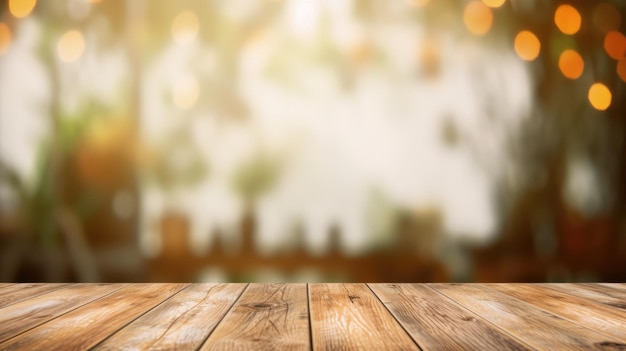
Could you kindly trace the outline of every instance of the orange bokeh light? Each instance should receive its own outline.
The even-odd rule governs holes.
[[[580,54],[574,50],[566,50],[559,56],[559,68],[564,76],[570,79],[575,79],[579,78],[582,74],[584,70],[584,61]]]
[[[617,65],[617,72],[620,78],[625,82],[626,82],[626,58],[621,58],[623,59],[620,59]]]
[[[571,35],[577,33],[581,27],[581,23],[582,19],[580,14],[577,9],[570,5],[564,4],[559,6],[555,12],[554,17],[554,21],[556,25],[561,32],[565,34]]]
[[[514,43],[514,47],[517,54],[520,58],[527,61],[531,61],[535,60],[538,56],[541,48],[541,44],[539,40],[535,34],[529,31],[524,30],[519,32],[516,36]]]
[[[11,14],[17,18],[23,18],[27,16],[31,13],[34,8],[36,4],[36,0],[9,0],[9,10]]]
[[[7,24],[3,23],[0,22],[0,55],[7,51],[12,41],[12,35],[10,30]]]
[[[609,108],[611,104],[612,99],[612,95],[610,90],[604,84],[600,83],[594,83],[590,88],[588,94],[588,99],[592,106],[595,110],[603,111]]]
[[[475,0],[467,4],[464,11],[464,22],[467,28],[472,34],[477,35],[483,35],[489,32],[492,26],[493,22],[493,15],[491,9],[482,2],[477,0]]]
[[[57,52],[60,58],[63,62],[70,63],[75,61],[79,59],[82,55],[84,51],[85,47],[85,41],[83,36],[81,32],[77,30],[70,30],[63,35],[59,40],[57,46]]]
[[[604,48],[608,55],[612,58],[618,60],[626,56],[626,37],[621,33],[617,31],[611,31],[606,34],[604,41]]]

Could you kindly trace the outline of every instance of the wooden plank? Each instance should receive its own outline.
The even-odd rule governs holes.
[[[67,284],[51,283],[19,283],[21,284],[16,284],[5,287],[0,291],[0,308],[2,308],[17,302],[47,293],[66,285]]]
[[[551,289],[561,291],[576,296],[589,299],[626,312],[626,292],[622,292],[614,289],[608,289],[596,284],[581,284],[559,283],[554,283],[550,284],[541,284]]]
[[[97,346],[95,350],[117,350],[121,348],[139,350],[151,349],[168,350],[180,349],[187,350],[197,350],[238,298],[245,287],[245,284],[193,284],[144,315],[137,319]]]
[[[365,284],[309,284],[309,291],[312,337],[313,349],[318,350],[381,350],[385,349],[394,350],[418,350],[417,346],[407,333]]]
[[[186,284],[133,284],[93,302],[72,311],[19,335],[0,344],[0,349],[5,350],[25,349],[44,350],[62,349],[67,350],[87,349],[95,345],[105,338],[186,286]]]
[[[310,350],[310,344],[306,284],[250,284],[232,308],[209,337],[201,350],[245,350],[249,349],[262,350]]]
[[[488,322],[464,308],[455,302],[423,284],[369,284],[369,286],[423,350],[529,350],[528,346],[513,338]]]
[[[488,288],[484,285],[470,284],[430,284],[437,290],[448,296],[472,311],[533,347],[542,350],[595,350],[599,349],[614,350],[626,346],[617,340],[605,336],[582,326],[549,313],[534,306],[507,295]]]
[[[599,331],[620,341],[626,343],[626,313],[614,309],[584,298],[577,297],[558,291],[536,285],[528,284],[492,284],[489,288],[502,292],[519,300],[529,303],[553,314],[564,318],[585,327]]]
[[[0,342],[4,341],[16,335],[46,322],[60,315],[77,308],[101,297],[121,288],[122,286],[117,285],[93,284],[69,285],[60,289],[10,305],[0,310]]]
[[[601,286],[606,288],[613,289],[623,292],[626,292],[626,284],[616,283],[596,283],[593,285]],[[591,284],[586,284],[589,285]]]

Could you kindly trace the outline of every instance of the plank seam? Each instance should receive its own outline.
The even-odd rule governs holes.
[[[232,303],[229,307],[227,311],[222,316],[212,329],[207,335],[204,339],[197,347],[194,351],[197,351],[201,349],[208,341],[210,337],[226,317],[226,316],[230,314],[233,308],[245,292],[249,288],[250,284],[251,283],[247,283],[245,287],[241,291],[236,299],[234,299]]]
[[[308,281],[306,285],[307,305],[308,324],[309,336],[310,350],[314,350],[313,338],[312,319],[311,320],[310,295],[309,285]]]
[[[366,287],[369,289],[379,302],[383,305],[385,309],[388,313],[393,319],[405,332],[414,343],[417,347],[419,350],[424,351],[424,350],[415,339],[409,332],[401,322],[399,321],[388,307],[370,286],[371,283],[365,283]]]
[[[529,349],[534,350],[538,350],[537,348],[529,344],[517,336],[512,334],[506,330],[493,323],[475,311],[457,301],[453,298],[440,291],[434,287],[433,287],[428,284],[424,284],[424,286],[434,291],[453,302],[455,304],[466,310],[472,314],[475,315],[488,325],[489,325],[500,331],[505,335],[509,336],[512,339],[517,341]]]
[[[118,329],[111,333],[109,335],[102,339],[92,346],[87,349],[91,351],[119,332],[127,326],[135,321],[150,311],[154,309],[182,291],[188,288],[192,284],[188,284],[172,294],[154,306],[148,309],[137,315],[137,316],[118,328]]]
[[[17,337],[31,330],[41,326],[69,313],[74,311],[87,305],[97,301],[124,288],[129,285],[125,284],[127,285],[122,285],[118,288],[95,299],[76,306],[76,307],[70,309],[51,318],[20,332],[6,339],[0,343],[0,348],[4,344]],[[49,291],[51,292],[59,289],[54,289]],[[38,296],[45,295],[43,294],[37,295]],[[69,284],[63,285],[65,286]],[[25,301],[27,300],[22,300]]]

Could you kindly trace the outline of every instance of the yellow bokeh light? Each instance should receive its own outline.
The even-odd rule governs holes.
[[[57,52],[61,60],[68,63],[73,62],[79,59],[82,55],[84,51],[85,47],[85,41],[83,36],[81,32],[77,30],[70,30],[63,35],[59,40],[57,46]]]
[[[610,90],[604,84],[600,83],[594,83],[590,88],[588,93],[588,97],[589,101],[593,107],[597,110],[602,111],[608,109],[611,104],[612,99],[612,95]]]
[[[464,22],[467,28],[472,34],[477,35],[483,35],[489,32],[492,26],[493,22],[493,15],[491,9],[482,2],[477,0],[475,0],[467,4],[464,11]]]
[[[172,98],[174,103],[179,109],[184,110],[189,109],[194,106],[199,96],[199,86],[197,80],[192,76],[185,76],[178,79],[175,83],[172,88]]]
[[[620,26],[621,20],[621,13],[617,10],[613,4],[607,2],[603,2],[596,5],[593,11],[592,18],[593,24],[598,31],[603,34],[613,30],[618,30]]]
[[[490,7],[494,8],[498,8],[502,6],[505,2],[505,0],[482,0],[484,4]]]
[[[193,13],[189,11],[184,11],[177,15],[173,22],[171,28],[172,36],[175,41],[182,44],[187,43],[193,42],[197,36],[199,29],[199,22],[197,16]]]
[[[18,18],[22,18],[27,16],[31,13],[34,8],[36,4],[36,0],[9,0],[9,10],[12,15]]]
[[[12,35],[10,29],[7,24],[0,22],[0,55],[1,55],[6,51],[7,51],[12,41]]]
[[[539,40],[535,34],[529,31],[525,30],[519,32],[516,36],[514,43],[514,47],[517,54],[520,58],[527,61],[531,61],[535,60],[538,56],[541,48],[541,44]]]
[[[560,55],[558,64],[561,71],[564,76],[570,79],[575,79],[579,78],[582,74],[584,70],[584,61],[580,54],[574,50],[566,50]]]
[[[618,60],[626,56],[626,37],[621,33],[617,31],[611,31],[606,34],[604,41],[604,48],[608,55],[612,58]]]
[[[617,65],[617,72],[620,78],[625,82],[626,82],[626,58],[621,58],[623,59],[620,59]]]
[[[578,10],[570,5],[564,4],[559,6],[555,12],[554,19],[555,24],[562,33],[570,35],[577,33],[581,27],[581,23],[582,19],[580,14]]]

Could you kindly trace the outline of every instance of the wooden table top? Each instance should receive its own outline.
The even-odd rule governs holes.
[[[330,350],[421,350],[626,350],[626,284],[260,284],[0,284],[0,350],[27,349],[45,350],[64,349],[116,350],[120,349],[241,350],[247,349]]]

